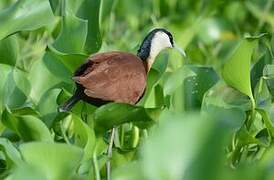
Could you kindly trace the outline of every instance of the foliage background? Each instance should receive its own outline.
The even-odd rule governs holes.
[[[273,50],[274,44],[274,2],[270,0],[152,0],[129,1],[125,0],[1,0],[0,5],[0,111],[1,115],[0,130],[0,179],[105,179],[106,152],[108,141],[108,130],[115,126],[116,130],[112,161],[112,179],[273,179],[273,169],[274,105],[273,107],[274,81]],[[81,102],[69,113],[57,113],[57,107],[73,93],[74,85],[71,79],[72,72],[92,53],[114,50],[121,50],[135,53],[147,32],[155,27],[165,27],[173,33],[176,43],[187,51],[187,58],[183,58],[175,51],[171,50],[161,53],[149,74],[146,94],[137,106],[118,104],[109,104],[99,108]]]

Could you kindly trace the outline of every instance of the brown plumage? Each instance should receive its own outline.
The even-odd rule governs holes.
[[[88,63],[89,64],[81,74],[77,74],[73,78],[76,83],[84,87],[84,93],[89,97],[103,100],[104,101],[110,101],[122,103],[135,104],[139,99],[142,95],[145,89],[146,85],[146,72],[145,67],[141,59],[135,55],[129,53],[121,52],[111,52],[95,54],[89,58]]]

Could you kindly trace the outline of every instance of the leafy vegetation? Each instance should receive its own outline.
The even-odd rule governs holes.
[[[107,151],[109,131],[116,126],[111,168],[112,179],[147,179],[151,180],[184,179],[273,179],[274,149],[273,145],[274,131],[274,35],[274,2],[270,0],[235,0],[231,1],[219,0],[204,1],[194,0],[155,0],[151,1],[105,0],[0,0],[0,132],[0,178],[10,180],[35,179],[56,180],[79,179],[106,179],[105,165],[108,159]],[[119,49],[125,51],[135,53],[146,33],[154,27],[165,27],[173,33],[176,43],[187,50],[187,58],[182,58],[178,52],[171,50],[161,53],[149,73],[148,84],[145,95],[136,106],[111,103],[98,108],[80,101],[70,113],[58,113],[56,108],[72,95],[75,86],[71,79],[73,71],[93,53]]]

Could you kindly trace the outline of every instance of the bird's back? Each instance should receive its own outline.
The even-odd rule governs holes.
[[[91,56],[86,64],[80,67],[75,73],[74,79],[76,83],[84,88],[84,93],[89,97],[103,100],[104,101],[111,101],[116,102],[133,104],[137,102],[140,98],[144,92],[146,85],[146,70],[142,60],[137,56],[129,53],[121,52],[114,51],[114,52],[101,53]]]

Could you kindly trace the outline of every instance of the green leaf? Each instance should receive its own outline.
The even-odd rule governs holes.
[[[17,37],[14,35],[12,35],[4,39],[0,40],[0,63],[7,64],[13,66],[15,66],[17,60],[19,48],[19,43],[18,45]]]
[[[88,57],[87,55],[76,53],[78,54],[71,54],[63,53],[55,49],[54,47],[50,46],[49,45],[50,52],[49,52],[54,58],[54,60],[57,60],[61,62],[71,73],[75,72],[76,69],[88,59]]]
[[[22,159],[22,158],[19,152],[9,140],[4,138],[0,138],[0,151],[4,153],[6,160],[8,168],[9,168],[13,165],[19,165],[23,162]]]
[[[0,20],[1,24],[0,31],[0,40],[6,37],[7,36],[19,31],[28,30],[34,30],[51,23],[54,22],[54,17],[48,0],[21,0],[19,1],[18,1],[8,8],[0,12]]]
[[[142,122],[151,124],[157,120],[158,113],[159,109],[158,108],[154,108],[148,109],[142,107],[125,104],[113,103],[109,103],[109,104],[99,107],[94,113],[95,126],[95,130],[100,132],[104,132],[107,130],[126,122]]]
[[[36,103],[38,103],[40,99],[43,95],[46,92],[51,88],[55,86],[59,83],[61,82],[61,80],[57,78],[55,74],[50,71],[47,67],[48,66],[50,68],[55,65],[50,55],[45,55],[42,60],[38,60],[38,61],[34,63],[28,75],[31,83],[32,87],[30,95],[31,99]],[[59,74],[65,74],[60,72],[64,71],[62,69],[58,69],[57,72],[59,72]],[[66,76],[69,76],[70,73],[66,69],[65,72]],[[61,67],[59,68],[63,68],[61,63]],[[68,79],[68,77],[65,78]],[[47,62],[47,66],[46,65]]]
[[[221,123],[222,118],[218,118],[221,122],[217,121],[206,116],[200,116],[197,114],[182,114],[169,111],[165,111],[161,114],[159,127],[155,130],[147,140],[142,151],[143,169],[142,167],[146,179],[159,179],[157,180],[166,179],[219,179],[222,165],[224,161],[222,149],[223,149],[222,143],[224,142],[228,128]],[[210,159],[212,160],[209,166]]]
[[[85,0],[81,5],[76,15],[81,18],[87,20],[88,20],[88,31],[87,38],[85,44],[85,49],[88,54],[90,54],[96,52],[100,49],[102,42],[100,31],[100,20],[99,16],[100,12],[101,0]]]
[[[30,83],[27,78],[27,74],[24,72],[15,68],[13,68],[11,72],[9,74],[6,80],[4,85],[4,89],[3,96],[4,104],[10,108],[16,108],[21,106],[25,103],[28,98],[28,96],[30,93],[31,86]]]
[[[189,76],[194,76],[195,74],[190,68],[186,66],[182,66],[175,71],[170,74],[167,78],[164,84],[164,94],[167,95],[172,95],[175,90],[180,87],[183,83],[185,78]]]
[[[113,171],[112,175],[112,179],[116,180],[125,179],[138,180],[142,179],[146,179],[144,175],[142,170],[142,166],[141,163],[133,161],[134,162],[129,162],[125,164],[124,165],[119,167]]]
[[[244,111],[252,110],[251,109],[251,103],[249,97],[244,94],[228,86],[222,81],[220,81],[206,92],[203,99],[202,105],[202,109],[212,106],[227,108],[238,108]]]
[[[86,41],[88,25],[88,21],[80,19],[72,15],[68,15],[62,18],[62,25],[60,33],[56,40],[54,42],[52,46],[59,51],[64,53],[68,53],[71,54],[84,52],[84,46]]]
[[[268,89],[267,84],[265,79],[261,78],[259,82],[258,81],[256,88],[255,86],[254,95],[256,103],[256,107],[260,109],[266,109],[268,110],[270,108],[271,104],[271,100],[272,98]]]
[[[84,148],[84,154],[83,159],[84,161],[89,160],[92,158],[94,151],[96,140],[95,134],[93,130],[84,122],[78,117],[76,115],[72,114],[71,116],[73,123],[73,129],[75,137],[75,145],[77,145]]]
[[[11,114],[7,109],[3,111],[2,116],[2,121],[5,126],[12,130],[22,138],[22,140],[27,141],[40,141],[53,142],[50,132],[44,123],[39,119],[34,116],[29,115],[15,116]]]
[[[270,92],[272,95],[273,97],[274,95],[274,65],[266,65],[264,68],[263,72],[263,76],[266,81],[268,87]]]
[[[185,110],[196,110],[200,109],[203,99],[205,92],[209,89],[215,84],[216,84],[219,79],[218,75],[217,74],[214,70],[214,69],[210,67],[200,66],[189,66],[190,69],[196,74],[195,76],[187,77],[184,81],[183,88],[184,98]]]
[[[12,67],[8,65],[2,64],[0,64],[0,79],[1,77],[0,86],[0,113],[4,107],[4,99],[6,99],[5,94],[4,96],[5,91],[6,87],[5,89],[7,78],[8,78],[11,71],[12,71]]]
[[[41,116],[41,117],[48,127],[51,127],[55,118],[56,118],[57,114],[57,110],[58,106],[57,102],[57,98],[60,92],[60,89],[51,89],[45,93],[41,98],[38,104],[38,110]]]
[[[222,75],[226,83],[236,89],[250,97],[253,102],[254,100],[251,89],[250,74],[250,65],[251,57],[256,46],[258,41],[257,39],[253,40],[254,39],[245,39],[241,41],[241,42],[234,51],[225,64],[222,71]]]
[[[36,142],[30,143],[22,144],[19,148],[23,158],[28,164],[37,169],[48,179],[55,180],[63,180],[70,179],[76,172],[77,167],[79,166],[82,158],[83,152],[80,148],[64,144],[50,143]]]

